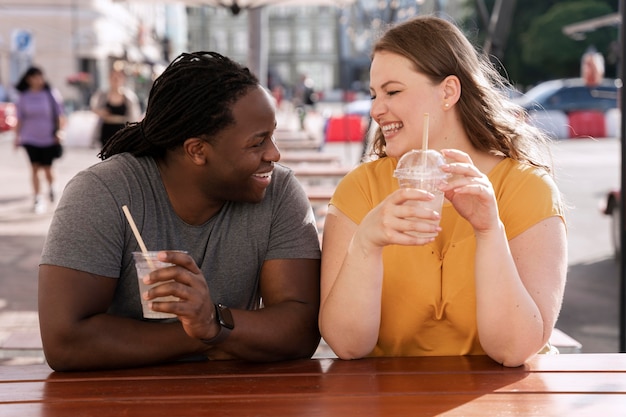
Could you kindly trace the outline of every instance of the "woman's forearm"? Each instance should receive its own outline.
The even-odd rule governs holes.
[[[500,228],[483,235],[478,235],[476,241],[476,263],[475,267],[476,283],[476,309],[479,338],[483,349],[495,360],[505,365],[518,366],[539,350],[549,336],[540,309],[524,285],[519,274],[504,231],[504,227],[500,222]]]
[[[320,329],[325,340],[340,358],[351,359],[362,357],[370,353],[377,341],[380,324],[382,284],[382,247],[368,247],[356,234],[349,244],[348,249],[338,274],[328,295],[321,306],[320,315]]]

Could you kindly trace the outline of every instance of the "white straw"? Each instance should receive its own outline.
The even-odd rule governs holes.
[[[423,135],[422,144],[422,150],[425,150],[424,151],[428,149],[428,141],[429,121],[429,113],[424,113]]]
[[[422,162],[421,160],[422,165],[422,169],[423,171],[426,167],[427,160],[426,153],[426,152],[428,148],[428,143],[429,117],[429,113],[424,113],[423,129],[422,150]]]
[[[122,209],[139,245],[149,265],[151,270],[155,269],[150,258],[148,256],[148,251],[142,238],[135,223],[133,218],[127,206],[123,204]]]

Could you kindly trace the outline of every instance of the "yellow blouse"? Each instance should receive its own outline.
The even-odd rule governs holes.
[[[384,276],[383,281],[381,323],[377,345],[370,356],[432,356],[485,354],[478,340],[476,317],[474,264],[475,252],[475,239],[471,225],[457,213],[451,204],[445,200],[440,224],[443,229],[433,243],[423,246],[408,246],[390,245],[383,249]],[[509,240],[545,218],[558,216],[564,219],[559,191],[550,175],[539,169],[505,158],[488,175],[494,188],[501,218]],[[398,187],[397,181],[392,175],[397,163],[396,159],[387,157],[358,166],[339,183],[330,203],[358,224],[368,212]]]

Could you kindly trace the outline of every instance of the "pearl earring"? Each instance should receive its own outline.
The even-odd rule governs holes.
[[[446,102],[445,104],[444,102],[444,107],[447,108],[449,108],[450,104]]]

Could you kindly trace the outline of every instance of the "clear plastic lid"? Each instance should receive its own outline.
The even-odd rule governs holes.
[[[440,169],[441,165],[445,164],[445,160],[443,156],[440,152],[431,149],[423,150],[418,150],[414,149],[404,154],[399,160],[393,175],[397,178],[418,178],[427,176],[430,177],[437,176],[444,178],[449,175]]]

